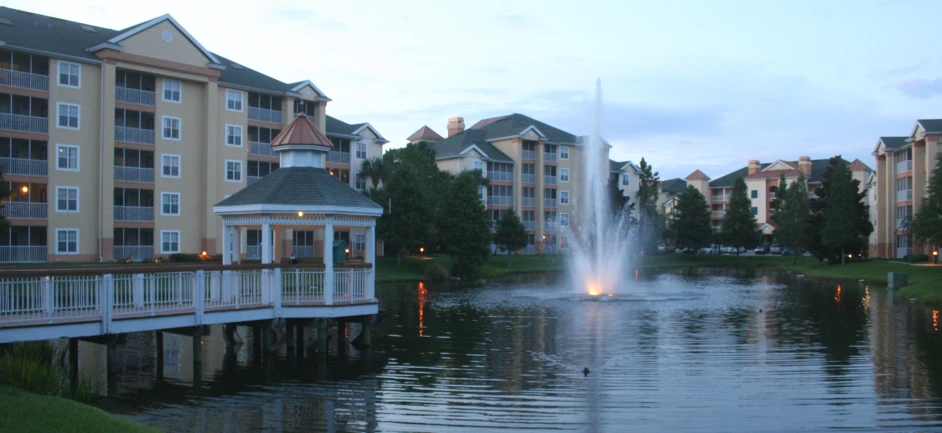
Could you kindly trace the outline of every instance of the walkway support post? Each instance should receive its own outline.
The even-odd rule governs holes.
[[[327,324],[327,319],[317,319],[317,349],[318,353],[322,354],[326,354],[328,348],[327,339],[328,335]]]
[[[78,338],[70,338],[68,342],[69,369],[70,379],[70,388],[71,394],[74,398],[78,389],[79,380],[78,351]]]
[[[157,380],[162,380],[164,371],[164,343],[163,332],[159,330],[155,331],[155,375]]]

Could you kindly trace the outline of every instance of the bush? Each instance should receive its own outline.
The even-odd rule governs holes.
[[[83,402],[93,401],[98,395],[98,387],[83,376],[79,376],[79,382],[74,396],[69,385],[70,371],[65,360],[67,354],[66,350],[58,349],[51,343],[47,341],[13,343],[11,350],[0,356],[0,383],[12,386],[21,390],[38,394],[70,398]]]
[[[443,281],[449,278],[450,274],[448,269],[440,264],[436,263],[431,263],[426,266],[424,273],[424,279],[431,281]]]
[[[929,256],[925,254],[913,254],[909,255],[903,256],[903,260],[909,263],[914,263],[925,262],[929,261]]]

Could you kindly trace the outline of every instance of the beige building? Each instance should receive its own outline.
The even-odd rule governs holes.
[[[425,125],[409,137],[409,141],[428,141],[435,150],[438,168],[453,173],[478,169],[489,179],[490,184],[480,192],[481,199],[485,201],[492,221],[496,223],[507,209],[513,208],[529,233],[529,244],[524,253],[553,253],[567,250],[569,241],[566,232],[578,223],[578,194],[585,177],[582,138],[521,114],[515,114],[484,119],[467,128],[462,117],[451,118],[447,126],[448,137],[436,140],[437,134]],[[601,164],[600,168],[606,172],[598,174],[604,179],[608,178],[609,164]],[[601,161],[608,161],[608,146],[603,153]]]
[[[385,140],[370,124],[348,124],[325,114],[329,98],[309,80],[286,84],[207,50],[168,14],[120,31],[0,7],[0,165],[12,194],[2,210],[12,226],[0,240],[0,262],[45,261],[92,261],[128,258],[145,259],[177,253],[216,253],[222,237],[219,218],[213,215],[212,206],[280,166],[268,143],[299,113],[306,113],[334,144],[326,162],[333,175],[362,190],[368,181],[358,174],[364,159],[381,155]],[[287,232],[284,245],[309,246],[298,253],[313,254],[316,240],[311,234]],[[258,254],[261,235],[249,229],[243,236],[242,254],[251,258]],[[363,235],[340,227],[337,236],[360,248]]]
[[[923,119],[917,121],[909,136],[880,137],[873,152],[876,159],[876,191],[874,195],[876,199],[876,219],[874,223],[876,238],[872,245],[871,255],[881,257],[890,257],[901,258],[909,254],[931,254],[931,246],[914,243],[908,224],[927,195],[928,182],[934,171],[942,134],[942,119]]]

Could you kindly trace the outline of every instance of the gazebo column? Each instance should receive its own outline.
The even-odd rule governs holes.
[[[261,255],[261,264],[272,264],[272,227],[270,222],[264,222],[261,227],[262,244],[261,247],[262,254]]]
[[[232,249],[233,239],[233,228],[227,224],[223,223],[222,228],[222,243],[221,247],[222,259],[222,265],[231,265],[232,263],[233,247]]]
[[[373,219],[368,227],[366,227],[366,232],[365,236],[366,240],[365,247],[365,261],[370,264],[370,274],[366,282],[366,299],[371,300],[375,298],[376,257],[376,234],[375,219]]]
[[[333,254],[334,228],[332,216],[328,215],[325,219],[324,234],[324,263],[325,267],[324,280],[324,297],[325,303],[329,305],[333,303],[334,281]]]
[[[282,238],[283,232],[283,226],[274,226],[274,238],[273,261],[275,263],[279,263],[283,256],[283,242]]]

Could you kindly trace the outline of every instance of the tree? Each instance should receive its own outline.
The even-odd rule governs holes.
[[[930,177],[928,188],[928,196],[923,200],[910,224],[910,226],[915,241],[922,244],[938,245],[942,245],[942,151],[938,155],[935,168]]]
[[[429,243],[432,226],[432,213],[427,201],[420,189],[415,187],[418,181],[415,171],[403,168],[394,170],[383,190],[373,190],[371,198],[385,208],[384,213],[377,221],[377,231],[386,246],[397,252],[397,266],[401,266],[401,260],[406,251],[420,245]]]
[[[710,244],[711,232],[710,209],[703,194],[692,185],[688,185],[686,189],[676,198],[677,202],[675,207],[677,214],[673,223],[674,241],[677,248],[688,248],[695,251]]]
[[[441,250],[450,256],[452,261],[452,274],[461,277],[473,277],[487,258],[491,239],[489,218],[486,207],[478,196],[478,189],[489,184],[482,176],[480,171],[463,171],[445,185],[443,198],[438,214],[438,232]]]
[[[522,222],[512,208],[504,212],[498,223],[496,231],[493,237],[494,243],[500,248],[507,251],[507,266],[509,270],[511,261],[510,257],[513,252],[521,249],[527,246],[528,242],[528,234]]]
[[[650,252],[656,249],[656,243],[659,238],[657,202],[658,198],[659,174],[653,171],[653,167],[642,158],[640,163],[639,184],[639,189],[637,195],[638,215],[638,237],[642,253],[646,251]]]
[[[757,222],[752,210],[752,203],[747,194],[747,186],[742,176],[738,176],[735,180],[729,206],[722,221],[720,237],[725,245],[735,247],[738,255],[741,248],[753,248],[759,243],[759,236],[757,230]]]
[[[829,195],[824,214],[824,224],[821,230],[821,243],[824,247],[840,251],[842,266],[845,262],[845,257],[848,247],[852,247],[859,237],[855,229],[854,211],[856,206],[855,200],[857,192],[852,178],[852,174],[845,161],[841,160],[836,165],[830,175]]]
[[[361,175],[369,178],[374,189],[378,188],[380,182],[385,180],[388,175],[388,170],[384,158],[380,157],[374,157],[363,162],[361,169]]]
[[[869,220],[869,208],[864,202],[867,192],[859,190],[859,180],[854,180],[847,163],[839,155],[829,159],[828,167],[822,177],[821,187],[815,190],[815,197],[810,200],[811,215],[809,225],[809,237],[807,241],[807,249],[813,253],[819,260],[827,259],[833,262],[837,260],[840,254],[842,263],[847,253],[862,254],[867,253],[868,237],[873,230],[872,224]],[[824,242],[823,232],[828,216],[831,199],[834,195],[833,186],[835,176],[850,180],[851,188],[843,188],[844,198],[853,204],[842,207],[849,209],[850,214],[845,214],[839,217],[846,217],[852,220],[854,224],[848,224],[852,231],[847,238],[849,243],[839,246],[830,246]]]
[[[801,254],[806,243],[809,225],[810,207],[806,183],[803,174],[788,187],[778,189],[776,200],[777,204],[773,220],[776,224],[775,238],[778,243],[793,249],[793,264],[797,262],[797,256]],[[784,173],[782,177],[784,184]]]

